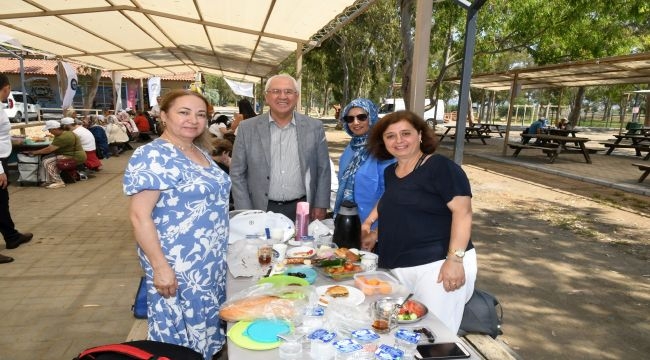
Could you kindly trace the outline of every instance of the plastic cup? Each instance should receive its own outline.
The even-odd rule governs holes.
[[[361,258],[361,262],[363,266],[364,264],[365,270],[366,271],[373,271],[377,269],[378,261],[378,255],[377,255],[373,253],[364,253],[362,257]]]
[[[277,243],[272,246],[273,256],[273,260],[277,262],[279,262],[285,259],[286,255],[287,248],[287,244],[281,243]]]
[[[280,242],[284,241],[284,229],[278,228],[274,228],[270,230],[270,237],[273,242]]]

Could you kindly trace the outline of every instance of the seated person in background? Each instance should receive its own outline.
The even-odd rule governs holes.
[[[219,167],[225,172],[229,174],[230,163],[232,154],[233,144],[231,141],[224,139],[213,139],[214,150],[212,152],[212,158]],[[234,210],[234,200],[231,193],[229,197],[229,211]]]
[[[219,115],[216,119],[212,120],[210,125],[208,129],[211,134],[215,136],[219,139],[223,139],[225,134],[233,132],[227,128],[228,117],[225,115]]]
[[[111,154],[109,149],[108,140],[105,128],[100,125],[100,122],[104,123],[104,115],[90,115],[85,118],[83,123],[84,127],[88,129],[92,134],[95,140],[96,154],[99,159],[104,159],[109,158]]]
[[[212,158],[216,163],[224,172],[229,173],[229,170],[232,153],[233,145],[229,140],[221,139],[214,139],[213,141],[214,149],[212,153]]]
[[[102,165],[96,153],[96,148],[95,139],[93,135],[90,131],[79,124],[76,123],[78,121],[68,117],[61,119],[61,124],[65,130],[72,131],[79,138],[82,147],[86,154],[86,160],[83,164],[89,169],[95,171],[99,171]]]
[[[127,131],[125,125],[118,121],[116,115],[109,115],[107,118],[107,123],[105,128],[107,136],[109,147],[112,156],[119,156],[120,153],[124,151],[126,147],[125,144],[128,144],[129,139]]]
[[[563,117],[556,123],[556,128],[559,129],[564,130],[568,129],[568,122],[567,118]]]
[[[134,121],[130,118],[129,113],[124,110],[122,110],[117,113],[117,119],[126,127],[127,133],[129,137],[129,141],[136,139],[139,135],[138,129]],[[132,149],[127,142],[127,148]]]
[[[138,139],[141,141],[150,141],[151,139],[149,133],[151,129],[149,120],[145,114],[140,110],[133,120],[136,125],[137,129],[138,129],[139,135]]]
[[[537,121],[533,122],[525,133],[533,135],[542,133],[542,130],[546,128],[546,121],[545,119],[540,117]],[[521,139],[523,144],[527,144],[530,140],[532,138],[525,137]]]
[[[45,178],[45,182],[43,186],[49,189],[64,188],[65,184],[60,175],[60,171],[57,166],[57,159],[64,158],[74,158],[78,164],[83,164],[86,160],[86,154],[83,149],[79,138],[72,131],[68,131],[62,128],[60,122],[55,120],[47,120],[42,131],[49,131],[54,137],[52,143],[46,147],[42,149],[26,152],[30,155],[51,155],[43,157],[41,161],[41,178]]]

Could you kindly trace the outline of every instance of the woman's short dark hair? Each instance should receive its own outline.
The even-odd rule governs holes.
[[[220,115],[215,119],[212,122],[212,124],[223,124],[227,125],[227,124],[229,120],[227,115],[222,115],[224,114]]]
[[[241,113],[245,119],[251,118],[257,116],[250,101],[248,99],[244,98],[245,99],[242,99],[237,102],[239,113]]]
[[[403,121],[409,122],[421,136],[420,150],[426,154],[430,154],[434,153],[438,145],[438,140],[437,136],[431,128],[426,123],[422,118],[413,112],[404,110],[391,113],[386,115],[375,124],[371,131],[368,141],[369,152],[376,158],[382,160],[394,158],[386,149],[383,138],[384,133],[390,125]]]
[[[9,79],[8,79],[7,75],[3,74],[0,74],[0,89],[6,87],[4,86],[10,85]]]

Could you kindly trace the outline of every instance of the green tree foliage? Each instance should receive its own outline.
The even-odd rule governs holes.
[[[646,0],[489,0],[479,12],[473,73],[505,71],[516,68],[650,51],[650,3]],[[339,30],[335,35],[305,55],[303,61],[303,104],[319,104],[324,107],[337,103],[344,104],[361,95],[377,101],[388,96],[403,97],[409,82],[409,60],[405,56],[414,37],[414,14],[406,10],[413,10],[415,2],[411,0],[378,0],[364,13]],[[435,1],[433,7],[429,62],[429,97],[447,99],[456,96],[457,85],[446,83],[445,79],[459,75],[462,61],[466,11],[454,1]],[[583,99],[574,97],[582,91],[572,90],[548,90],[531,92],[538,102],[555,103],[570,95],[579,114]],[[587,89],[584,96],[609,102],[618,101],[614,95]],[[472,90],[471,97],[476,100],[487,99],[488,95],[479,90]],[[503,92],[496,95],[496,102],[507,100],[507,94]],[[293,69],[292,59],[281,70]],[[402,88],[393,88],[392,84],[404,84]]]

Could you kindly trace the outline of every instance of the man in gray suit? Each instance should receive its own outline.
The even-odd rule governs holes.
[[[331,179],[328,147],[322,122],[294,111],[298,100],[298,88],[296,80],[286,73],[270,77],[265,86],[265,99],[270,108],[269,112],[240,123],[233,150],[230,172],[235,209],[256,209],[281,213],[295,221],[296,204],[300,201],[309,201],[311,219],[324,219],[330,202],[330,185]]]

